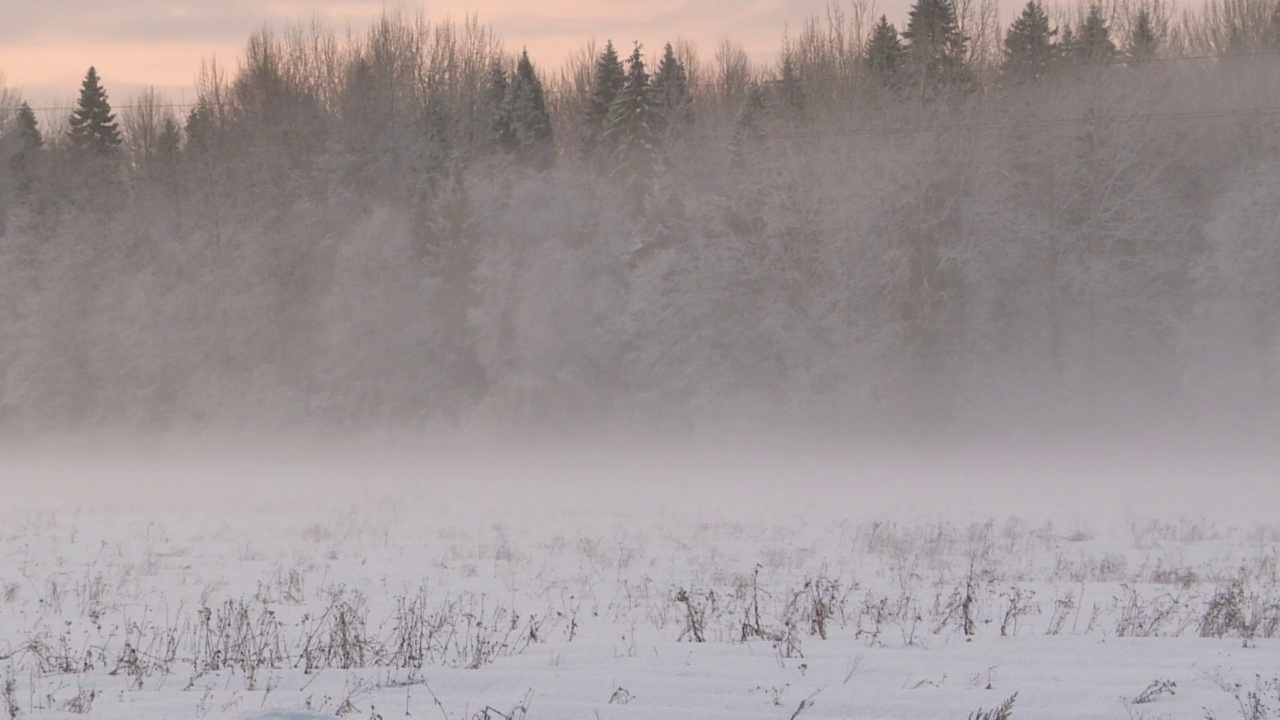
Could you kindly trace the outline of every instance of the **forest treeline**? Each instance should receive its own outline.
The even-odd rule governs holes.
[[[14,432],[96,426],[119,428],[471,425],[628,427],[675,433],[729,422],[835,428],[1121,425],[1187,417],[1240,425],[1280,420],[1280,5],[1271,0],[1213,0],[1175,16],[1164,0],[1053,7],[1031,2],[1003,29],[989,0],[917,0],[900,26],[860,4],[840,5],[784,34],[775,63],[755,64],[729,39],[706,55],[691,44],[591,43],[553,70],[509,49],[477,20],[437,23],[391,11],[365,31],[340,35],[318,25],[256,32],[234,70],[209,61],[200,72],[196,105],[177,109],[151,91],[112,109],[105,79],[90,68],[70,116],[39,118],[14,90],[0,90],[0,426]]]

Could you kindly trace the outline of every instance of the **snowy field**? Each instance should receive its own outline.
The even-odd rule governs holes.
[[[0,718],[425,718],[429,719],[850,718],[1280,718],[1280,531],[1275,466],[1247,450],[1184,451],[1175,462],[1145,448],[1057,449],[1019,447],[917,452],[621,449],[508,453],[451,451],[448,456],[345,449],[279,453],[264,444],[254,451],[148,452],[86,448],[8,452],[0,463],[6,502],[0,509]]]

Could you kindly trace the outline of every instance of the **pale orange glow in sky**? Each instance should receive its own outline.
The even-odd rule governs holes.
[[[360,32],[386,9],[425,14],[432,21],[476,14],[482,23],[491,26],[510,52],[527,47],[536,64],[548,71],[559,68],[567,58],[594,38],[600,43],[610,38],[624,51],[638,40],[653,54],[664,42],[684,38],[694,41],[704,59],[709,62],[720,39],[727,37],[743,45],[756,63],[771,63],[787,27],[797,29],[806,17],[826,14],[827,0],[652,0],[641,5],[630,0],[556,0],[518,3],[507,0],[442,0],[425,5],[344,0],[308,2],[277,0],[0,0],[0,71],[7,86],[16,88],[34,106],[47,108],[71,105],[87,67],[95,65],[114,105],[125,103],[143,88],[153,84],[170,102],[187,103],[194,99],[193,82],[203,59],[214,57],[227,68],[235,68],[249,35],[265,26],[280,29],[315,18],[341,35],[349,28]],[[882,8],[898,26],[904,25],[907,0],[892,0]],[[839,0],[838,5],[849,13],[852,0]]]

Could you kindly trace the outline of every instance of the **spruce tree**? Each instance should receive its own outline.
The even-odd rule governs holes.
[[[584,145],[588,151],[599,149],[610,150],[605,145],[604,137],[612,106],[626,82],[626,73],[612,42],[608,41],[596,64],[593,89],[585,112]]]
[[[629,61],[624,84],[618,93],[610,109],[603,137],[619,156],[624,156],[656,145],[656,129],[660,122],[650,83],[650,77],[643,61],[641,44],[637,43]]]
[[[1110,29],[1102,13],[1101,6],[1092,3],[1083,23],[1079,29],[1072,53],[1075,59],[1088,64],[1105,63],[1112,61],[1116,53],[1116,47],[1110,36]]]
[[[685,66],[676,56],[672,44],[666,43],[663,56],[652,79],[653,95],[660,109],[665,126],[670,129],[691,125],[695,119],[693,101],[689,86],[688,76]]]
[[[883,14],[873,29],[865,50],[865,64],[872,78],[886,86],[893,86],[897,81],[905,53],[905,49],[902,44],[896,27],[887,21],[887,17]]]
[[[767,106],[764,91],[754,83],[750,88],[746,99],[736,117],[733,135],[729,145],[731,163],[735,171],[743,171],[746,167],[748,145],[760,137],[763,129],[761,125]]]
[[[954,0],[916,0],[910,11],[908,25],[901,37],[907,41],[907,55],[918,81],[926,88],[958,83],[962,78],[966,39],[959,30]]]
[[[555,156],[554,136],[550,117],[546,107],[544,89],[529,58],[527,49],[522,54],[507,94],[505,105],[515,143],[515,153],[520,163],[544,172],[554,164]]]
[[[658,129],[661,124],[661,118],[652,94],[650,79],[643,60],[641,44],[637,43],[629,59],[625,82],[611,107],[603,139],[606,145],[614,150],[612,172],[631,187],[638,211],[642,209],[648,182],[657,170]]]
[[[803,115],[805,108],[805,100],[801,78],[796,70],[792,57],[788,54],[783,59],[780,76],[777,85],[783,107],[790,118],[797,118]]]
[[[10,174],[17,194],[24,195],[31,191],[35,169],[35,154],[45,145],[35,115],[27,103],[23,102],[16,113],[15,122],[2,139],[2,148],[8,159]]]
[[[178,123],[172,115],[166,114],[156,143],[156,155],[159,162],[167,168],[173,168],[177,163],[180,155],[181,143],[181,131]]]
[[[1278,0],[1275,4],[1272,12],[1266,40],[1269,48],[1276,49],[1280,49],[1280,0]]]
[[[498,149],[505,153],[515,152],[519,142],[513,127],[508,103],[509,83],[507,72],[500,57],[495,57],[491,60],[487,100],[491,108],[492,116],[490,129],[494,143]]]
[[[171,115],[166,115],[162,124],[161,131],[157,140],[157,154],[166,158],[176,157],[179,152],[181,143],[181,131],[177,122]]]
[[[122,138],[113,113],[95,68],[90,67],[83,82],[76,108],[70,118],[68,136],[72,146],[77,152],[104,155],[111,153],[121,144]]]
[[[1052,55],[1055,61],[1064,65],[1068,65],[1073,64],[1078,42],[1073,29],[1069,23],[1062,26],[1060,33],[1059,40],[1056,44]]]
[[[40,149],[44,143],[35,114],[27,102],[23,102],[16,113],[15,126],[10,130],[13,142],[12,149],[15,155],[22,155]]]
[[[207,152],[212,150],[216,144],[219,126],[218,119],[215,115],[214,107],[207,97],[202,95],[189,113],[185,124],[186,146],[188,152]]]
[[[1050,28],[1048,17],[1039,0],[1030,0],[1010,27],[1004,41],[1005,57],[1002,70],[1005,77],[1015,82],[1040,78],[1046,71],[1055,51],[1053,40],[1056,30]]]
[[[1132,63],[1141,63],[1154,57],[1158,46],[1158,40],[1151,15],[1147,7],[1143,6],[1138,11],[1133,18],[1126,51],[1127,56]]]

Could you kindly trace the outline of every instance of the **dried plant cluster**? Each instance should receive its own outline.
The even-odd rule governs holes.
[[[50,711],[114,717],[138,702],[167,703],[168,712],[204,717],[266,706],[353,716],[389,716],[391,702],[413,716],[470,717],[456,703],[490,702],[488,718],[537,712],[545,697],[535,684],[513,697],[477,696],[470,677],[523,679],[532,666],[531,682],[571,682],[583,668],[610,665],[593,707],[622,706],[643,714],[653,682],[668,682],[704,652],[717,663],[750,661],[742,677],[774,678],[736,701],[780,705],[818,715],[843,692],[855,708],[859,692],[900,694],[943,693],[938,717],[1008,718],[1020,707],[1053,707],[1052,688],[1019,676],[1017,664],[1045,652],[1066,676],[1086,669],[1106,643],[1144,642],[1119,648],[1127,673],[1148,675],[1120,700],[1134,716],[1178,702],[1199,703],[1215,717],[1274,718],[1280,709],[1275,680],[1248,672],[1273,660],[1280,623],[1280,578],[1275,551],[1280,527],[1224,527],[1210,522],[1150,523],[1100,530],[1009,521],[974,524],[846,523],[822,527],[675,520],[633,532],[600,521],[567,533],[531,525],[433,526],[384,510],[250,532],[269,517],[193,517],[167,524],[146,518],[123,528],[92,514],[30,516],[8,525],[0,538],[0,708],[16,719]],[[1202,658],[1196,670],[1142,665],[1176,649]],[[922,670],[942,662],[964,675]],[[1086,673],[1076,691],[1083,697],[1093,691]]]

